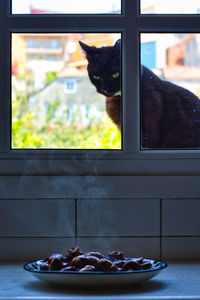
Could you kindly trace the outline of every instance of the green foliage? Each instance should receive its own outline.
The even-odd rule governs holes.
[[[59,104],[59,101],[52,101],[48,103],[47,114],[46,120],[47,122],[48,123],[52,121],[54,117],[54,115],[56,111],[59,106],[60,102]]]
[[[36,148],[41,146],[43,141],[41,137],[34,131],[34,129],[31,119],[32,121],[32,116],[31,112],[29,112],[22,116],[19,114],[19,110],[17,111],[18,106],[19,108],[19,104],[20,103],[16,102],[12,105],[13,110],[12,111],[12,147],[15,148]]]
[[[56,78],[58,72],[56,71],[48,71],[50,72],[46,72],[45,84],[47,85],[48,84]]]
[[[90,124],[86,127],[72,123],[69,127],[60,121],[57,123],[50,123],[53,111],[49,112],[49,122],[42,126],[41,126],[32,112],[25,112],[21,113],[20,104],[20,100],[12,103],[12,148],[27,148],[31,149],[40,148],[79,149],[121,149],[121,134],[117,128],[109,118],[102,124],[96,125]]]
[[[82,148],[85,149],[89,148],[92,149],[121,149],[121,135],[119,131],[112,121],[108,118],[107,118],[105,123],[103,127],[101,126],[100,126],[96,129],[90,132],[89,133],[86,139],[82,143]]]

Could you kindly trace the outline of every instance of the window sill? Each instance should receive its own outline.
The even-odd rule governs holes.
[[[130,288],[111,290],[88,291],[70,290],[59,288],[49,286],[28,274],[22,268],[23,263],[0,263],[0,280],[1,284],[0,293],[0,300],[7,299],[11,300],[20,299],[35,299],[39,300],[45,299],[58,300],[56,299],[69,300],[85,299],[97,300],[110,299],[117,300],[136,299],[140,300],[151,299],[157,300],[158,299],[164,300],[169,299],[186,299],[188,300],[193,299],[197,300],[200,299],[200,262],[170,262],[167,268],[154,278],[141,285]]]

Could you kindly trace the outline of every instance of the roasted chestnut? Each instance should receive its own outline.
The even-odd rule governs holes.
[[[86,265],[84,268],[80,269],[80,272],[84,272],[93,271],[96,269],[95,266],[90,265]]]

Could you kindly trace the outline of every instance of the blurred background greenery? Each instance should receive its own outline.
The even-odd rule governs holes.
[[[80,127],[74,122],[70,126],[65,124],[64,120],[55,123],[51,123],[51,109],[48,110],[47,119],[50,121],[44,125],[39,126],[33,112],[30,111],[24,112],[24,105],[22,101],[15,101],[12,105],[12,148],[26,148],[30,149],[41,148],[47,148],[84,149],[121,149],[121,134],[113,122],[107,117],[104,123],[98,125],[88,124],[88,126]]]

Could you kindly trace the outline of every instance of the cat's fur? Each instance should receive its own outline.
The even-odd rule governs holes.
[[[169,82],[162,80],[147,68],[142,65],[141,92],[141,116],[142,138],[142,148],[158,149],[181,148],[195,148],[200,147],[200,100],[191,92],[183,88]],[[109,116],[120,130],[120,108],[121,96],[115,96],[116,92],[120,91],[120,75],[117,81],[112,79],[112,74],[120,71],[120,41],[119,39],[113,47],[104,47],[98,48],[88,46],[80,42],[81,46],[85,52],[88,63],[88,74],[91,81],[96,88],[98,92],[106,96],[106,110]],[[102,80],[94,80],[93,74],[99,75]]]

